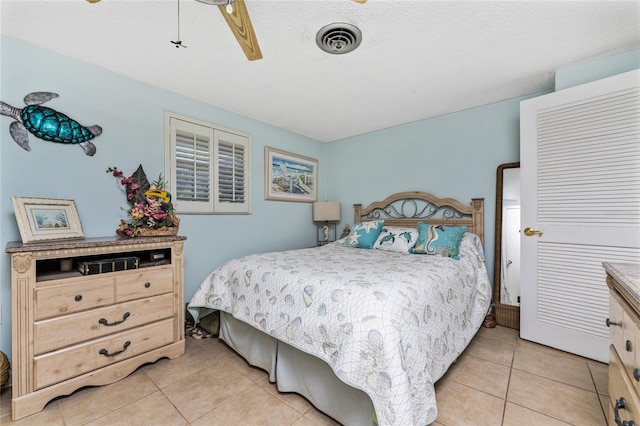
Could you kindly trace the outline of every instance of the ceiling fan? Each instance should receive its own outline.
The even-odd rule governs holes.
[[[250,61],[261,59],[263,58],[244,0],[196,0],[202,3],[218,6],[224,18],[241,47],[247,58]],[[352,0],[352,1],[363,4],[368,0]],[[90,3],[96,3],[101,0],[86,0]]]
[[[249,61],[262,59],[262,55],[244,0],[196,0],[202,3],[213,5],[218,5],[219,9],[246,56]]]

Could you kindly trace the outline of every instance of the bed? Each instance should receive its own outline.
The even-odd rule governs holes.
[[[491,302],[491,288],[484,261],[483,246],[483,199],[473,199],[470,206],[448,197],[443,199],[424,192],[401,192],[364,208],[359,204],[354,205],[354,226],[349,236],[321,247],[251,255],[234,259],[215,269],[204,281],[187,307],[196,320],[215,310],[220,310],[220,337],[252,365],[264,369],[281,392],[296,392],[304,396],[320,410],[345,425],[425,425],[437,419],[437,409],[434,385],[463,351],[483,323]],[[445,244],[444,231],[457,233],[457,253]],[[378,234],[371,249],[365,239],[377,226]],[[441,255],[430,255],[431,243],[445,247]],[[410,238],[419,240],[413,248],[407,248]],[[399,243],[401,233],[407,241]]]

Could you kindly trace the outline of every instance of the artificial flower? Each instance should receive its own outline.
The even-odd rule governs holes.
[[[177,229],[179,221],[175,215],[171,201],[164,203],[161,199],[145,194],[150,189],[164,190],[165,182],[161,173],[157,181],[149,183],[143,170],[141,164],[131,177],[122,177],[125,175],[116,167],[109,167],[106,172],[111,174],[117,179],[122,186],[126,196],[129,207],[125,210],[130,219],[128,222],[123,220],[117,232],[119,234],[133,237],[140,234],[142,229],[146,228],[158,230],[164,230],[173,228]]]

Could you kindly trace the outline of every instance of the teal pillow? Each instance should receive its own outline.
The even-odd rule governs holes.
[[[459,249],[460,243],[465,232],[467,232],[467,226],[453,226],[431,225],[420,222],[418,224],[418,239],[415,245],[410,252],[414,254],[422,254],[437,255],[445,257],[449,257],[458,260]]]
[[[361,248],[372,249],[379,235],[384,223],[384,220],[373,220],[375,221],[359,222],[354,225],[349,235],[347,236],[345,241],[342,245],[345,247]]]

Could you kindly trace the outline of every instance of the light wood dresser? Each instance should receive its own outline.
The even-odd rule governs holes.
[[[640,268],[640,264],[607,263],[602,263],[607,273],[606,281],[610,291],[610,311],[607,323],[610,329],[611,342],[609,354],[609,393],[611,400],[611,404],[609,408],[609,424],[627,426],[640,425]]]
[[[124,378],[143,364],[156,361],[163,357],[174,358],[184,354],[184,296],[183,247],[185,236],[166,237],[106,238],[26,244],[14,242],[8,244],[5,251],[11,254],[12,284],[12,421],[42,410],[48,401],[58,396],[67,395],[84,386],[108,384]],[[86,275],[78,269],[85,263],[93,265],[91,274]],[[122,258],[130,258],[126,265]]]

